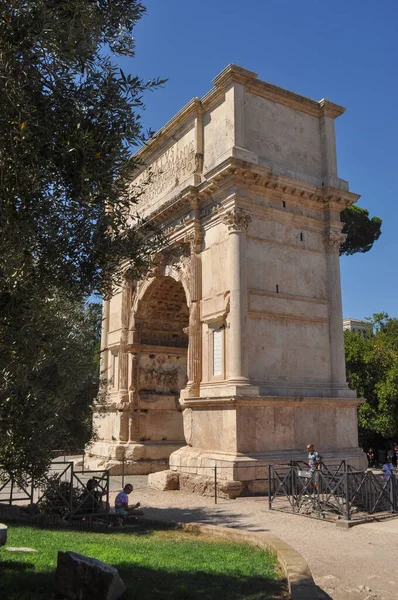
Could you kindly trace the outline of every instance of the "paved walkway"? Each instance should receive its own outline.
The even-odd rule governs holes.
[[[347,600],[398,600],[398,573],[396,563],[398,548],[398,519],[356,526],[348,530],[337,528],[334,524],[322,522],[310,518],[268,511],[267,498],[249,498],[234,500],[220,499],[216,506],[213,499],[175,491],[161,492],[147,487],[145,476],[134,477],[128,476],[125,481],[132,481],[135,489],[131,497],[131,502],[140,501],[147,517],[189,522],[197,521],[224,526],[249,529],[255,531],[268,531],[280,537],[300,552],[307,562],[317,584],[323,591],[320,595],[320,599]],[[121,479],[112,477],[112,490],[120,489]]]

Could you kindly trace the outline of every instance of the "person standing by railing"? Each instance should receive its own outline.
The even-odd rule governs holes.
[[[385,462],[382,467],[385,479],[388,481],[394,473],[394,467],[389,457],[387,457]]]
[[[321,468],[321,464],[322,458],[320,454],[314,449],[314,445],[313,444],[309,444],[307,445],[308,457],[308,465],[311,472],[313,473]]]
[[[315,450],[313,444],[307,444],[308,458],[308,464],[312,479],[314,483],[316,491],[318,492],[320,491],[319,486],[319,478],[320,474],[316,472],[321,469],[321,464],[322,458],[320,454]]]

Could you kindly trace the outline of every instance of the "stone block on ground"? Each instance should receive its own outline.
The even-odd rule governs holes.
[[[179,478],[180,490],[191,493],[199,494],[207,496],[214,496],[214,480],[193,474],[180,473]],[[238,481],[222,481],[222,480],[217,483],[217,493],[219,497],[226,498],[235,498],[239,496],[244,486],[242,482]]]
[[[247,493],[250,495],[264,495],[268,494],[268,480],[264,480],[263,478],[262,480],[258,479],[260,480],[249,481],[246,487]]]
[[[110,566],[94,558],[89,557],[72,552],[60,552],[58,554],[58,560],[55,578],[55,597],[60,599],[71,600],[118,600],[123,594],[126,588],[116,568]]]
[[[164,491],[171,490],[175,490],[179,489],[179,474],[174,471],[168,470],[162,471],[156,473],[152,473],[148,475],[148,483],[149,487],[160,490]]]
[[[0,524],[0,546],[4,546],[6,543],[7,539],[7,535],[8,529],[6,525],[1,523]]]

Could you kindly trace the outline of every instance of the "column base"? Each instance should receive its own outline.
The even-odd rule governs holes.
[[[200,398],[213,397],[244,396],[259,396],[259,387],[251,384],[245,379],[241,380],[230,380],[225,382],[219,383],[201,385],[200,390]],[[181,393],[181,399],[184,399],[185,398]]]

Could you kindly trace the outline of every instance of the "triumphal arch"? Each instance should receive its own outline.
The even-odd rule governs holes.
[[[214,79],[214,87],[202,98],[194,98],[138,153],[143,165],[131,188],[143,192],[137,210],[163,227],[169,245],[154,258],[153,266],[142,281],[124,287],[112,300],[104,302],[103,329],[104,369],[109,385],[106,403],[97,405],[95,420],[99,437],[90,450],[92,458],[118,470],[124,456],[126,473],[150,473],[170,468],[180,479],[180,487],[194,485],[199,491],[217,464],[219,482],[230,496],[261,489],[268,464],[304,457],[306,444],[312,441],[327,460],[347,459],[356,467],[364,462],[357,442],[357,395],[347,387],[344,356],[339,251],[342,240],[340,212],[359,198],[337,174],[334,121],[345,109],[327,100],[315,101],[259,80],[256,74],[231,64]]]

